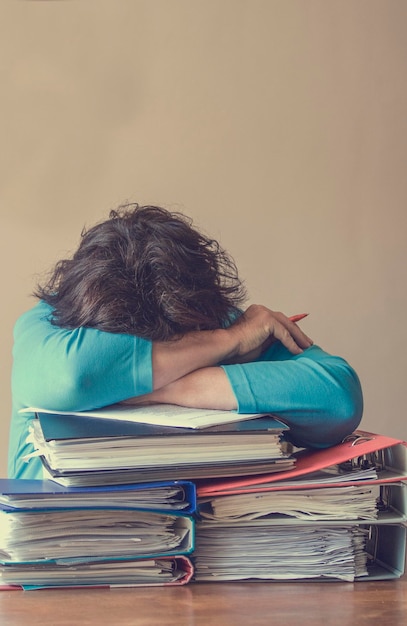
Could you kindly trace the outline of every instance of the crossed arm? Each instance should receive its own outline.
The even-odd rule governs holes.
[[[225,372],[218,364],[233,364],[253,362],[276,341],[280,341],[292,355],[300,354],[313,343],[298,326],[281,313],[274,312],[261,305],[251,305],[236,322],[226,329],[190,333],[177,341],[153,344],[152,356],[153,372],[153,393],[129,399],[127,402],[133,404],[146,401],[171,403],[198,408],[209,408],[229,410],[238,409],[237,401]]]
[[[204,341],[203,333],[188,337],[178,345],[156,344],[153,348],[153,361],[158,377],[162,371],[164,375],[156,379],[153,392],[125,400],[132,405],[141,402],[164,402],[199,408],[212,408],[245,412],[265,412],[273,413],[289,425],[291,439],[299,446],[324,447],[338,443],[358,426],[363,413],[363,398],[359,380],[355,372],[344,359],[328,354],[312,343],[299,327],[282,314],[273,312],[262,306],[254,305],[233,325],[224,331],[216,331]],[[175,354],[184,353],[182,358],[174,362],[183,363],[184,369],[173,378],[167,379]],[[222,366],[206,361],[196,362],[211,347],[216,355],[215,362],[221,362]],[[204,351],[200,350],[201,343],[205,344]]]

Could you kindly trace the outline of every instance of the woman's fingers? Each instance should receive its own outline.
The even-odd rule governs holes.
[[[280,312],[275,312],[262,305],[251,305],[229,330],[238,334],[238,341],[239,349],[237,355],[238,358],[247,357],[250,359],[255,358],[275,341],[280,341],[288,350],[294,354],[298,354],[312,345],[312,340],[306,336],[297,324],[290,320],[287,316]]]
[[[310,347],[314,342],[302,331],[300,327],[281,312],[271,312],[276,321],[273,328],[272,333],[276,339],[280,341],[288,350],[294,354],[297,354]]]

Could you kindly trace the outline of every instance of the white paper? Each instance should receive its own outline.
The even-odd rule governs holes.
[[[196,429],[248,420],[264,416],[264,414],[254,413],[239,414],[233,411],[227,411],[204,409],[197,409],[167,404],[157,404],[133,406],[118,404],[108,407],[90,411],[76,412],[57,411],[32,407],[23,410],[19,412],[65,414],[88,417],[94,417],[155,425]]]

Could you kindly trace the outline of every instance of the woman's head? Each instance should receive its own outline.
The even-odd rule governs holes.
[[[65,328],[94,327],[108,332],[133,334],[153,340],[169,340],[192,330],[207,330],[221,327],[243,301],[245,294],[233,260],[220,246],[217,241],[208,238],[193,227],[190,219],[179,213],[171,212],[159,207],[130,204],[111,212],[108,220],[82,232],[80,244],[72,258],[58,261],[47,285],[38,287],[35,295],[51,304],[54,309],[53,323]]]

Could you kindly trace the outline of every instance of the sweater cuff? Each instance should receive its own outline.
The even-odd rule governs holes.
[[[258,409],[255,395],[246,376],[244,369],[240,364],[235,364],[231,365],[223,365],[221,366],[225,372],[237,402],[237,413],[255,413],[259,412]]]

